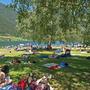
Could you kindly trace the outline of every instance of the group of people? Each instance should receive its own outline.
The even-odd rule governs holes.
[[[15,65],[24,64],[28,64],[29,65],[37,63],[37,61],[35,60],[30,61],[28,56],[24,56],[21,58],[15,58],[11,61],[8,63],[11,65]]]
[[[21,77],[18,82],[18,83],[15,84],[12,80],[11,78],[10,80],[9,71],[9,66],[6,65],[4,66],[0,69],[0,90],[53,90],[53,89],[48,82],[50,82],[48,80],[50,79],[46,76],[41,77],[43,78],[37,79],[35,75],[36,74],[23,75],[19,77]]]
[[[38,79],[35,77],[33,76],[35,75],[30,76],[30,75],[26,76],[23,76],[19,82],[18,83],[18,90],[53,90],[53,89],[48,82],[48,78],[45,76],[41,77],[43,78]]]
[[[61,54],[61,50],[59,49],[57,50],[53,53],[53,54],[48,57],[51,58],[55,58],[66,57],[70,57],[71,55],[71,50],[69,49],[65,49],[65,53],[63,54]]]

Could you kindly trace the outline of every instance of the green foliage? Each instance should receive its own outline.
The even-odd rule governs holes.
[[[85,32],[87,32],[89,30],[90,24],[90,18],[89,20],[90,14],[90,1],[88,0],[54,0],[18,0],[14,0],[13,4],[15,4],[12,6],[15,6],[15,9],[18,13],[17,24],[19,29],[18,29],[22,35],[22,36],[32,38],[34,40],[38,41],[42,41],[49,42],[57,40],[62,40],[67,42],[68,41],[79,42],[83,42],[87,39],[90,43],[89,38],[84,38]]]

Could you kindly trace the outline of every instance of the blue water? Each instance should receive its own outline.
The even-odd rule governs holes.
[[[28,45],[35,45],[46,46],[47,44],[46,43],[42,43],[30,41],[0,41],[0,47],[11,46],[16,46],[21,44]],[[52,42],[52,45],[56,46],[61,45],[65,44],[63,43],[65,42],[57,41],[56,42]]]

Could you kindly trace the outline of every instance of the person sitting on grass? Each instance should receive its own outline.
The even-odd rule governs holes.
[[[53,54],[48,57],[51,58],[57,58],[58,55],[55,54],[55,51]]]
[[[15,59],[10,62],[10,64],[15,64],[13,65],[19,64],[22,62],[20,60],[15,58]]]
[[[47,45],[47,50],[52,50],[52,46],[51,45]]]
[[[21,59],[25,62],[28,63],[30,56],[29,54],[23,54]]]
[[[65,53],[57,56],[57,60],[58,59],[62,57],[71,57],[71,50],[69,49],[65,49]]]

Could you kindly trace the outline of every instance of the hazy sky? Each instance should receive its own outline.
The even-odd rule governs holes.
[[[8,4],[12,1],[10,0],[0,0],[1,3],[6,4]]]

